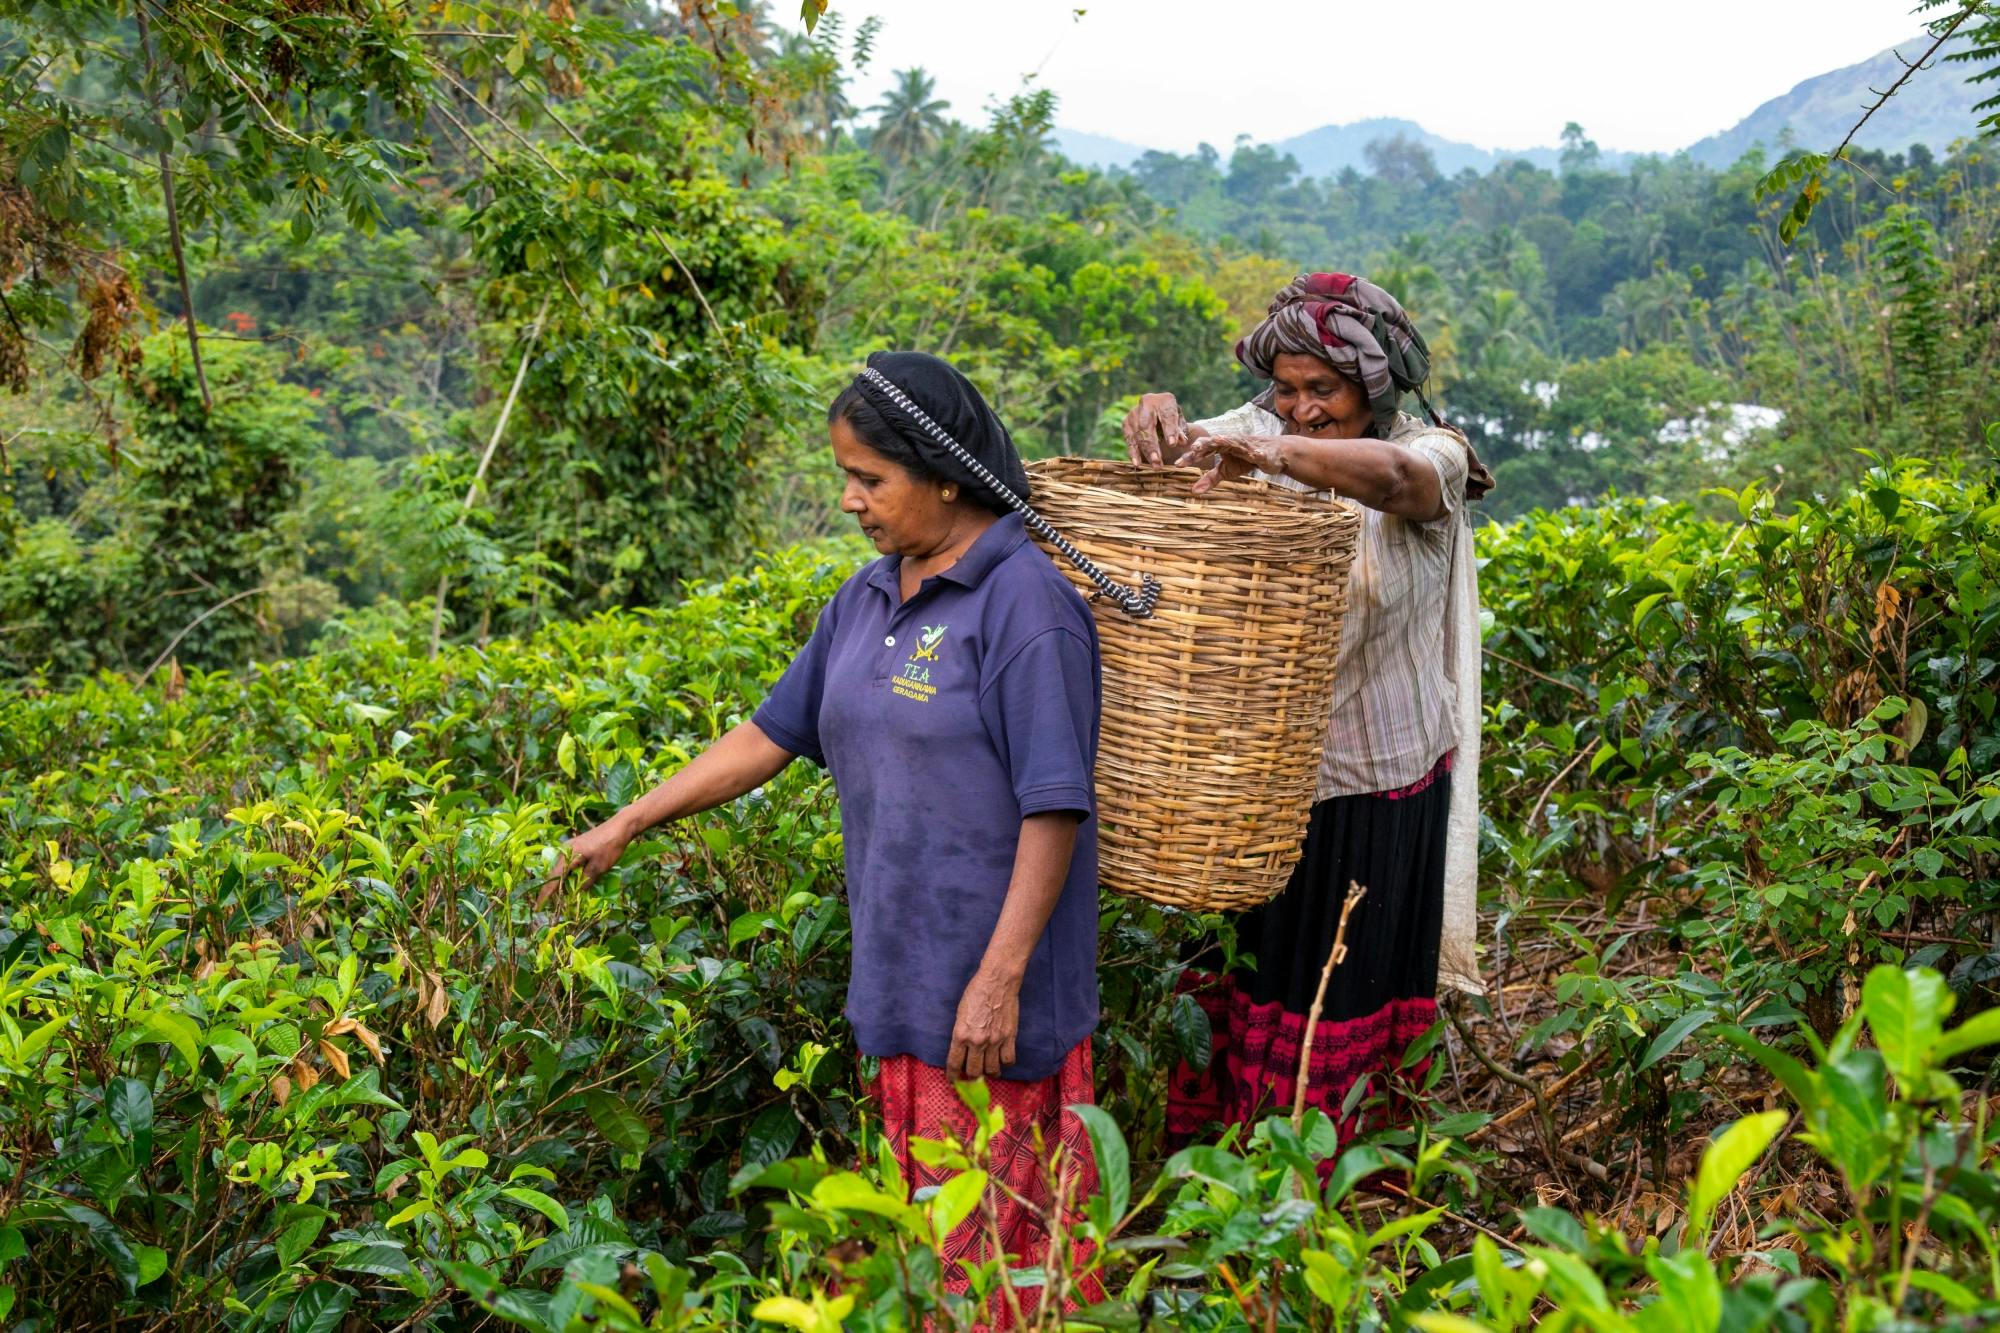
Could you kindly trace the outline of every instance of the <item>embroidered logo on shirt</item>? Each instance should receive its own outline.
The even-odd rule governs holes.
[[[930,669],[921,663],[938,661],[938,650],[949,626],[941,625],[924,627],[920,640],[898,676],[892,679],[892,693],[920,702],[928,702],[938,691],[930,682]]]

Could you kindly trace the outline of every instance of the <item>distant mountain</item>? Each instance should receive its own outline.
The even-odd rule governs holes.
[[[1491,150],[1437,136],[1411,120],[1392,118],[1376,118],[1345,125],[1329,125],[1283,140],[1274,146],[1281,152],[1293,155],[1300,165],[1302,176],[1313,178],[1332,176],[1349,167],[1366,172],[1369,168],[1365,153],[1368,144],[1401,136],[1422,144],[1431,152],[1439,170],[1448,177],[1469,166],[1482,174],[1501,162],[1520,158],[1553,170],[1558,165],[1559,149],[1548,147],[1513,150]],[[1053,135],[1056,148],[1076,163],[1102,168],[1128,167],[1149,150],[1144,146],[1096,134],[1057,127]],[[1616,151],[1605,151],[1600,164],[1613,169],[1621,167],[1632,155]],[[1229,149],[1222,150],[1226,164]]]
[[[1079,165],[1107,169],[1118,167],[1128,167],[1149,149],[1142,146],[1105,136],[1057,127],[1053,133],[1056,148],[1066,157]]]
[[[1351,166],[1360,173],[1368,170],[1368,143],[1401,136],[1428,148],[1440,171],[1450,177],[1469,167],[1484,175],[1505,158],[1526,158],[1538,166],[1556,167],[1555,148],[1532,148],[1504,155],[1434,134],[1413,120],[1399,120],[1393,116],[1377,116],[1371,120],[1357,120],[1352,124],[1325,124],[1277,143],[1278,152],[1291,152],[1305,176],[1336,176]]]
[[[1731,163],[1759,143],[1776,155],[1783,150],[1788,130],[1797,145],[1827,151],[1839,143],[1875,96],[1869,89],[1887,89],[1905,70],[1895,51],[1899,49],[1914,59],[1929,43],[1915,39],[1865,61],[1806,80],[1785,94],[1766,102],[1731,129],[1701,140],[1686,151],[1697,161],[1720,168]],[[1942,153],[1953,140],[1974,135],[1976,119],[1972,107],[1985,95],[1964,80],[1977,67],[1941,61],[1916,75],[1863,128],[1855,141],[1861,146],[1897,153],[1918,142]]]
[[[1700,140],[1685,151],[1696,160],[1716,168],[1729,165],[1759,143],[1776,156],[1788,141],[1825,150],[1838,143],[1874,96],[1870,89],[1887,88],[1904,70],[1893,48],[1860,63],[1811,78],[1762,105],[1730,129]],[[1505,161],[1522,160],[1553,170],[1559,166],[1559,148],[1488,149],[1435,135],[1412,120],[1385,117],[1320,127],[1275,143],[1274,147],[1295,157],[1305,178],[1332,177],[1347,168],[1369,171],[1366,150],[1371,143],[1401,136],[1424,146],[1446,177],[1468,168],[1483,174]],[[1990,93],[1965,82],[1969,67],[1940,61],[1911,79],[1857,135],[1858,145],[1895,152],[1920,142],[1941,153],[1955,140],[1976,133],[1975,103]],[[1148,150],[1144,146],[1100,135],[1060,128],[1053,132],[1057,148],[1074,162],[1101,168],[1128,167]],[[1601,153],[1600,166],[1617,171],[1641,155],[1608,149]],[[1913,57],[1928,44],[1913,40],[1899,48]]]

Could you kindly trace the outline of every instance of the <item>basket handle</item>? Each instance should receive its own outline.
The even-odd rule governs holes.
[[[1022,515],[1028,527],[1055,547],[1099,589],[1090,599],[1109,598],[1134,620],[1151,617],[1162,589],[1152,575],[1142,572],[1140,592],[1114,581],[1052,527],[1025,499],[1017,495],[882,373],[871,367],[861,371],[861,378],[891,401],[1015,512]]]

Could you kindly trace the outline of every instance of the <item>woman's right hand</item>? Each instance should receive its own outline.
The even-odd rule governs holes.
[[[554,870],[537,897],[537,906],[541,906],[571,873],[581,874],[580,887],[586,888],[610,870],[623,855],[632,838],[619,817],[615,816],[604,823],[571,838],[564,853],[560,855]]]
[[[1174,394],[1163,392],[1144,394],[1123,421],[1123,432],[1131,462],[1156,466],[1165,465],[1180,457],[1189,444],[1188,425]]]

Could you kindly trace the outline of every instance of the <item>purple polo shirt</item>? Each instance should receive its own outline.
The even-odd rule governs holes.
[[[753,717],[776,745],[825,765],[834,778],[840,804],[852,935],[852,968],[846,1011],[864,1055],[910,1054],[933,1066],[944,1066],[959,1002],[986,949],[1009,887],[1023,816],[1050,811],[1081,812],[1072,862],[1058,904],[1032,953],[1021,989],[1017,1062],[1002,1071],[1010,1079],[1037,1080],[1056,1073],[1065,1054],[1096,1027],[1097,837],[1092,777],[1098,737],[1099,651],[1093,618],[1086,603],[1010,514],[984,532],[952,567],[927,579],[906,603],[899,600],[900,556],[878,558],[847,581],[824,610],[813,635]]]

